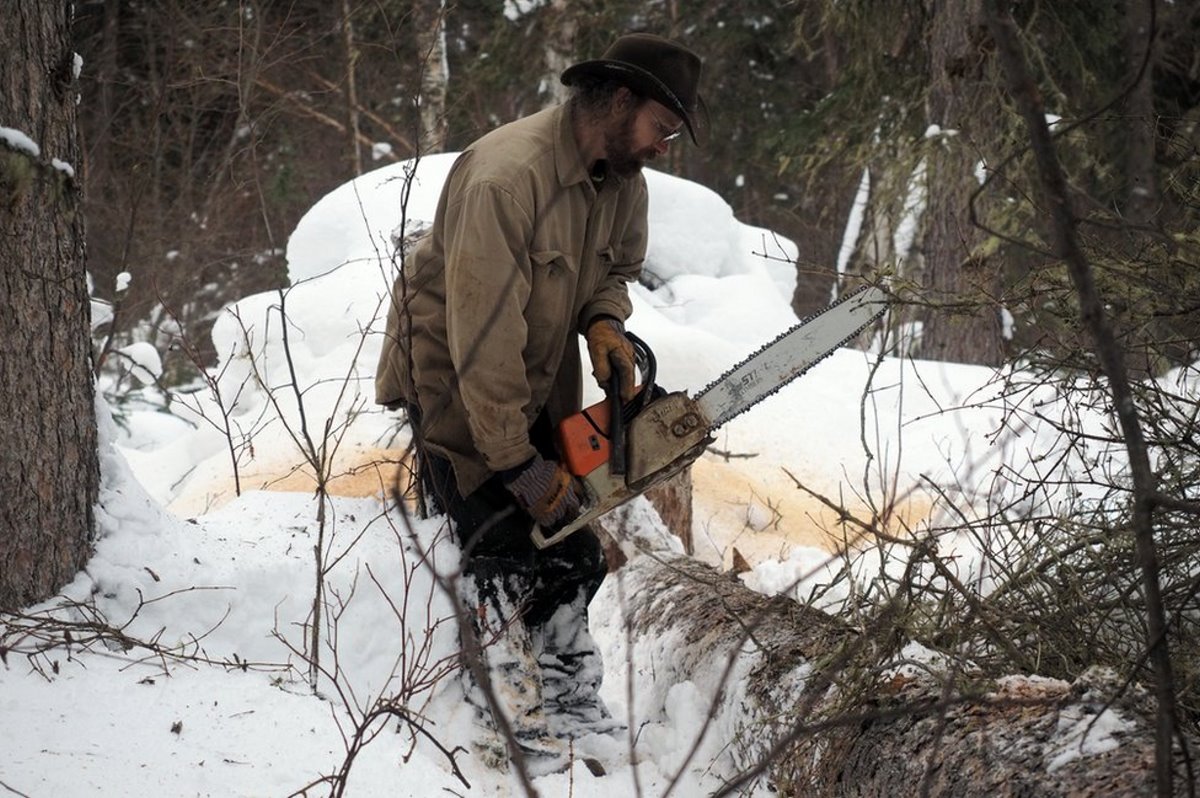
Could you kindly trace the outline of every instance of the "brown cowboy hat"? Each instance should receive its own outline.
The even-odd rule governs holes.
[[[563,84],[570,85],[584,75],[617,81],[641,96],[652,98],[671,110],[682,119],[696,145],[707,131],[708,111],[698,92],[701,62],[697,55],[680,44],[652,34],[637,33],[621,36],[608,48],[600,59],[584,61],[570,66],[561,74]]]

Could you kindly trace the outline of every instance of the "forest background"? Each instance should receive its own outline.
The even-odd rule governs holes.
[[[115,325],[120,337],[184,333],[199,342],[220,307],[247,294],[284,284],[284,239],[313,200],[366,169],[418,154],[459,149],[489,129],[563,99],[558,73],[575,60],[598,56],[619,32],[643,29],[678,38],[704,56],[704,87],[713,135],[704,149],[679,145],[656,167],[711,187],[730,203],[741,220],[776,231],[800,244],[795,308],[802,317],[827,302],[836,273],[886,270],[921,292],[906,321],[910,355],[995,365],[1066,335],[1055,295],[1066,286],[1044,249],[1014,240],[1037,228],[1039,212],[1019,174],[1032,157],[1019,118],[1009,110],[976,3],[903,0],[684,2],[599,1],[415,2],[277,2],[96,0],[81,4],[74,31],[83,60],[81,121],[87,176],[88,267],[100,298],[115,299],[118,273],[134,275]],[[1195,247],[1197,115],[1200,102],[1200,13],[1193,4],[1125,2],[1019,3],[1013,8],[1061,137],[1068,141],[1071,185],[1098,226],[1092,229],[1138,353],[1137,368],[1152,372],[1190,359],[1196,328],[1187,311],[1197,278],[1180,267],[1177,246]],[[167,356],[168,381],[186,381],[187,358]],[[1129,258],[1155,265],[1127,279]]]

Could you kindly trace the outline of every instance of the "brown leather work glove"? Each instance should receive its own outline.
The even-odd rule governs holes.
[[[580,492],[574,479],[560,462],[546,460],[538,455],[521,466],[501,472],[501,479],[517,501],[541,527],[552,530],[562,527],[579,515],[582,499]]]
[[[607,391],[613,367],[616,368],[619,378],[619,390],[622,401],[630,401],[635,395],[635,358],[633,346],[626,336],[623,324],[614,318],[604,316],[596,319],[588,327],[586,333],[589,354],[593,365],[593,373],[601,388]]]

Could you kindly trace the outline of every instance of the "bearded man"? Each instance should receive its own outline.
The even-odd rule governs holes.
[[[464,553],[463,597],[495,696],[526,759],[559,760],[565,739],[618,728],[597,694],[603,670],[587,625],[587,606],[607,572],[597,535],[585,528],[542,552],[529,539],[533,523],[551,532],[577,517],[582,490],[557,459],[552,432],[561,420],[581,410],[582,388],[578,335],[585,336],[594,376],[603,388],[615,368],[624,401],[634,394],[634,353],[622,326],[632,310],[627,287],[640,273],[647,245],[647,190],[641,167],[666,152],[685,128],[695,143],[707,117],[698,89],[701,59],[679,44],[648,33],[622,36],[598,59],[574,64],[560,78],[573,90],[569,102],[497,128],[470,145],[455,162],[442,191],[432,228],[411,250],[396,281],[376,383],[378,403],[406,409],[419,443],[419,472],[426,496],[448,515]]]

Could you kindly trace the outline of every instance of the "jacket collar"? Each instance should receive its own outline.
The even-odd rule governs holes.
[[[592,185],[586,163],[574,137],[571,113],[568,105],[564,102],[555,109],[556,118],[555,122],[556,128],[555,161],[558,180],[561,186],[567,187],[580,183]],[[618,189],[624,180],[611,172],[606,175],[605,184],[609,184]]]
[[[568,106],[565,102],[556,108],[556,132],[555,159],[557,176],[561,186],[566,187],[588,180],[587,168],[575,139],[572,126],[572,116]]]

